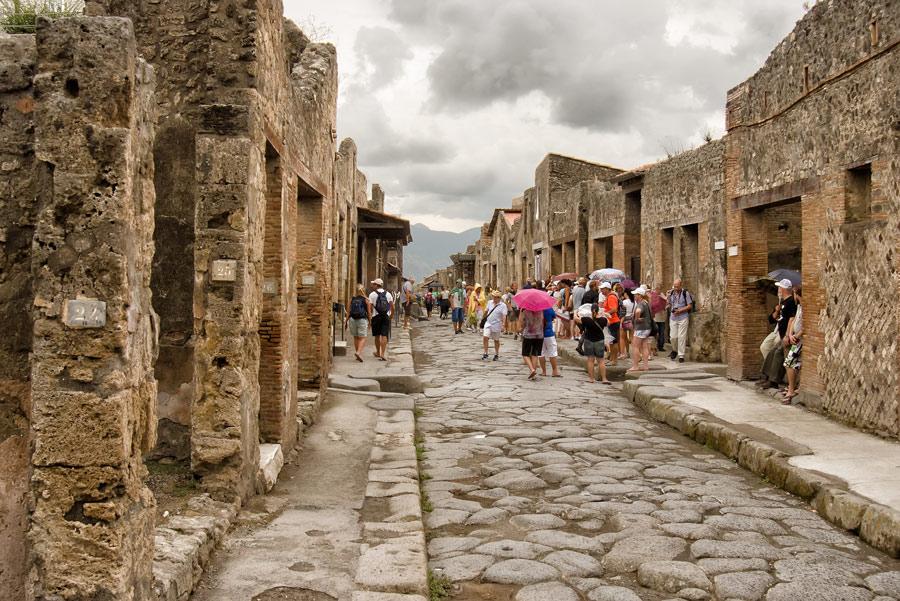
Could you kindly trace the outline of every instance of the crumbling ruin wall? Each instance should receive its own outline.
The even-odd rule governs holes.
[[[715,248],[716,242],[725,240],[724,156],[725,145],[724,140],[717,140],[653,165],[644,175],[641,197],[642,244],[642,282],[669,290],[674,277],[681,277],[698,304],[691,316],[688,340],[691,360],[715,362],[722,361],[725,318],[726,250]]]
[[[151,454],[154,458],[167,457],[186,459],[190,453],[190,415],[194,361],[193,310],[194,268],[190,259],[194,252],[197,193],[195,141],[199,108],[207,94],[206,83],[210,61],[209,3],[180,0],[161,0],[152,4],[120,0],[87,0],[85,14],[123,16],[132,19],[141,56],[154,66],[157,77],[156,100],[161,110],[154,151],[157,204],[155,214],[155,248],[151,283],[154,307],[160,318],[160,352],[155,371],[158,381],[158,445]]]
[[[32,77],[36,61],[34,35],[0,35],[0,173],[0,320],[4,325],[4,333],[0,340],[0,542],[0,599],[16,600],[25,598],[25,586],[28,567],[27,531],[30,450],[29,445],[29,426],[31,403],[29,354],[31,350],[33,323],[31,317],[33,299],[31,269],[31,247],[35,221]]]
[[[900,64],[897,42],[900,35],[900,14],[889,0],[836,0],[815,5],[776,49],[759,72],[729,93],[726,175],[729,244],[737,245],[737,254],[729,257],[729,318],[729,372],[734,377],[752,376],[758,366],[757,338],[764,333],[764,310],[758,294],[747,282],[764,271],[767,252],[754,241],[765,238],[765,225],[758,213],[779,202],[802,199],[802,261],[805,342],[801,400],[850,424],[896,437],[900,434],[900,375],[895,368],[899,361],[898,334],[900,323],[896,300],[900,290],[896,275],[900,269],[897,193],[897,113],[896,82]],[[853,212],[853,178],[868,171],[866,208],[861,214]]]
[[[34,82],[37,219],[32,252],[35,306],[32,369],[33,436],[34,442],[30,536],[32,551],[31,599],[109,599],[138,601],[151,600],[154,500],[143,481],[147,473],[141,457],[154,444],[156,385],[152,369],[155,358],[157,326],[150,302],[154,194],[152,150],[155,121],[153,70],[139,58],[130,21],[118,18],[76,18],[39,22],[36,36],[37,64]]]

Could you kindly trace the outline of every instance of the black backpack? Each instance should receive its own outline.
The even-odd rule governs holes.
[[[376,301],[374,307],[377,313],[382,314],[388,314],[390,307],[390,305],[387,299],[387,295],[386,291],[376,292],[377,296]]]
[[[368,312],[366,304],[366,299],[363,297],[354,297],[351,301],[349,314],[351,318],[360,319],[368,317]]]

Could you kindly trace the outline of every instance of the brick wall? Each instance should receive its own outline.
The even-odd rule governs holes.
[[[900,291],[896,278],[898,241],[896,185],[897,171],[896,87],[884,83],[893,80],[900,64],[895,43],[900,33],[900,16],[888,0],[838,1],[816,4],[755,75],[729,93],[726,174],[729,244],[738,246],[738,255],[729,258],[729,373],[735,377],[752,376],[759,366],[758,339],[765,335],[765,295],[747,282],[769,267],[767,212],[773,204],[800,197],[805,338],[802,401],[853,425],[893,436],[900,435],[897,370],[884,370],[884,365],[897,365],[900,321],[894,300]],[[848,170],[870,162],[872,167],[872,214],[866,219],[847,224]],[[867,319],[860,319],[860,306],[878,316],[878,334],[874,335]],[[878,22],[879,39],[872,39],[871,22]],[[883,290],[883,296],[870,295],[871,285]]]

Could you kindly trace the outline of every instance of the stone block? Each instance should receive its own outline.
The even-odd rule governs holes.
[[[33,464],[40,466],[65,465],[78,466],[122,466],[130,459],[131,436],[126,422],[131,399],[131,391],[122,391],[105,399],[93,393],[59,390],[37,392],[34,396],[34,426],[41,434],[36,437]]]
[[[895,509],[882,505],[871,503],[863,515],[860,526],[860,537],[868,543],[895,558],[900,557],[900,513]]]
[[[259,469],[257,479],[257,490],[262,494],[271,491],[277,481],[279,475],[284,463],[284,459],[281,444],[260,444],[260,448]]]

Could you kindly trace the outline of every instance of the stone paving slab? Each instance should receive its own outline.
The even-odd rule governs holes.
[[[412,337],[421,379],[428,385],[415,399],[424,454],[421,467],[434,509],[425,514],[430,569],[454,581],[456,599],[582,599],[664,601],[671,599],[820,599],[877,599],[900,572],[900,563],[825,520],[802,500],[781,488],[806,496],[828,490],[827,501],[849,529],[888,531],[889,514],[867,513],[850,493],[833,490],[824,475],[813,479],[788,462],[787,454],[740,433],[732,434],[723,420],[705,419],[704,409],[682,403],[681,383],[691,383],[690,370],[679,370],[682,377],[631,383],[631,390],[647,390],[646,410],[621,394],[622,386],[590,385],[581,369],[563,365],[561,379],[527,380],[516,343],[504,336],[499,362],[481,362],[480,338],[470,335],[448,336],[449,324],[418,323]],[[671,425],[688,425],[703,447]],[[890,548],[890,541],[867,537],[880,548]],[[762,467],[763,480],[742,465]]]
[[[710,389],[701,392],[685,389],[684,381],[653,377],[651,386],[643,385],[644,377],[624,384],[624,393],[653,417],[670,425],[695,440],[721,451],[744,467],[764,477],[810,502],[822,516],[838,526],[857,531],[865,541],[895,557],[900,554],[900,445],[857,431],[797,407],[782,405],[761,394],[721,378],[704,381]],[[657,394],[656,382],[663,382],[666,389],[679,390],[679,395]]]

